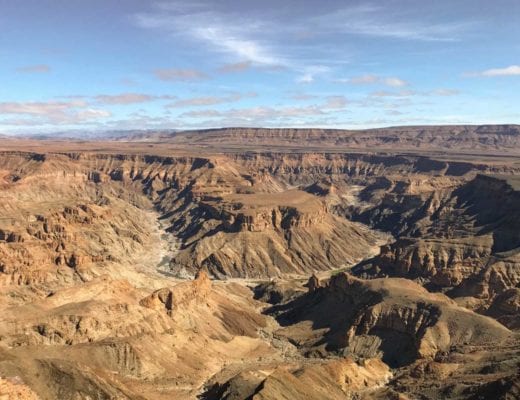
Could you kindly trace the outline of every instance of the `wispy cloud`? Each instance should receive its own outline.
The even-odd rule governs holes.
[[[17,115],[28,116],[34,118],[34,122],[41,124],[53,124],[58,125],[79,123],[97,119],[106,118],[111,116],[110,111],[90,107],[84,100],[73,100],[66,102],[53,101],[43,102],[0,102],[0,114],[11,116]]]
[[[297,107],[293,107],[289,106],[285,107],[278,107],[258,106],[258,107],[231,109],[222,111],[210,109],[211,110],[192,111],[181,114],[180,117],[207,117],[207,116],[224,118],[229,119],[233,119],[239,121],[262,121],[270,119],[279,119],[297,117],[306,117],[314,115],[321,115],[326,113],[320,108],[315,106]]]
[[[296,106],[288,105],[276,107],[266,106],[261,106],[241,108],[235,108],[224,110],[211,109],[195,110],[184,112],[178,116],[182,119],[206,119],[209,124],[225,126],[240,125],[253,125],[266,126],[274,124],[281,124],[286,125],[291,123],[295,125],[301,125],[310,118],[318,116],[330,116],[345,110],[348,102],[344,96],[339,95],[326,97],[323,102],[317,104],[304,106]]]
[[[348,43],[351,36],[411,41],[457,41],[475,26],[475,22],[462,19],[449,21],[438,20],[416,7],[397,9],[388,3],[376,2],[347,7],[341,2],[321,8],[313,7],[311,12],[303,7],[297,18],[281,8],[262,8],[261,13],[256,10],[246,13],[226,2],[211,2],[203,0],[190,3],[172,0],[167,2],[154,3],[148,11],[135,14],[131,18],[137,26],[171,36],[172,40],[188,42],[220,55],[227,64],[216,70],[220,73],[242,72],[252,67],[282,67],[296,74],[295,82],[306,84],[313,83],[325,68],[332,72],[345,63],[338,63],[338,53],[344,60]],[[372,79],[383,85],[391,87],[402,87],[407,85],[406,81],[395,77],[384,77],[366,76],[367,84]],[[172,79],[170,74],[163,72],[155,75],[164,80]]]
[[[300,68],[302,75],[298,77],[296,81],[299,83],[307,84],[315,81],[316,76],[324,74],[330,71],[330,67],[323,65],[312,65],[306,66]]]
[[[133,16],[134,23],[143,28],[161,30],[175,36],[186,36],[208,46],[215,51],[229,55],[243,62],[248,62],[263,65],[283,65],[287,63],[272,51],[266,43],[259,39],[253,37],[253,33],[258,33],[260,23],[256,20],[247,20],[244,16],[230,12],[219,12],[211,8],[211,3],[205,4],[197,3],[189,8],[176,1],[168,3],[157,3],[152,11],[145,13],[139,13]]]
[[[81,100],[74,100],[76,101],[62,102],[51,101],[49,102],[0,102],[0,114],[14,114],[37,115],[45,115],[62,113],[74,108],[82,108],[87,106],[87,103]]]
[[[287,96],[288,99],[299,101],[306,101],[314,99],[318,97],[317,95],[308,93],[297,92]]]
[[[249,61],[245,61],[234,63],[232,63],[226,64],[216,70],[220,73],[233,73],[242,72],[247,70],[251,68],[252,64],[252,62],[248,60]]]
[[[168,100],[175,99],[175,96],[163,95],[159,96],[139,93],[121,93],[123,94],[107,95],[98,95],[93,98],[93,100],[100,104],[117,105],[124,105],[142,103],[149,102],[157,100]]]
[[[520,65],[512,65],[507,67],[501,68],[490,69],[478,72],[469,73],[465,75],[467,76],[476,77],[480,76],[485,77],[492,77],[515,76],[520,76]]]
[[[460,94],[461,93],[460,90],[456,89],[450,89],[440,88],[442,89],[437,89],[430,92],[433,95],[440,96],[444,96],[446,97],[451,96],[455,96]]]
[[[370,94],[370,96],[375,97],[408,97],[413,96],[417,94],[417,92],[410,90],[391,91],[387,91],[381,90],[383,91],[377,91]]]
[[[153,100],[152,96],[144,94],[132,93],[123,93],[125,94],[113,95],[100,95],[95,97],[96,101],[100,103],[106,104],[117,105],[122,105],[140,103],[147,102]]]
[[[392,87],[401,87],[409,85],[407,84],[409,83],[399,78],[391,77],[389,78],[385,78],[381,81],[386,85]]]
[[[342,109],[346,107],[348,103],[348,101],[346,97],[341,95],[338,95],[334,96],[328,96],[324,104],[322,104],[322,108],[325,109]]]
[[[20,67],[16,69],[16,72],[21,73],[34,74],[49,73],[51,70],[50,66],[43,64],[39,64],[37,65],[32,65]]]
[[[196,97],[184,99],[177,100],[176,102],[166,105],[166,107],[171,108],[194,107],[207,106],[226,103],[235,102],[242,100],[242,99],[256,97],[258,93],[252,92],[246,93],[233,93],[226,96],[208,96]]]
[[[159,79],[163,81],[177,81],[186,82],[206,79],[209,77],[204,73],[195,69],[181,69],[171,68],[169,69],[158,69],[154,70],[154,75]]]
[[[259,42],[255,40],[241,37],[237,32],[234,32],[227,27],[215,25],[209,26],[201,26],[193,29],[194,36],[202,41],[210,44],[215,48],[225,53],[229,53],[238,58],[242,58],[255,63],[263,65],[283,65],[287,63],[275,55]]]
[[[379,84],[391,87],[403,87],[408,85],[408,82],[402,79],[395,77],[382,77],[377,75],[369,74],[357,76],[350,78],[340,79],[336,80],[341,83],[347,83],[351,84],[360,85]]]
[[[460,21],[436,23],[428,20],[417,14],[411,19],[404,11],[400,13],[386,7],[374,4],[365,4],[357,6],[348,7],[336,10],[332,13],[317,16],[313,18],[314,24],[320,31],[339,34],[344,34],[396,39],[401,40],[430,41],[453,41],[458,40],[462,34],[475,26],[474,21]]]

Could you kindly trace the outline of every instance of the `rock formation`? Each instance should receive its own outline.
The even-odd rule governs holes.
[[[365,131],[236,129],[142,135],[119,142],[74,142],[1,139],[0,148],[0,395],[49,399],[293,399],[469,399],[518,397],[519,329],[520,212],[517,126],[412,127]]]
[[[469,312],[444,295],[428,293],[424,288],[408,280],[400,279],[380,279],[363,281],[343,273],[333,276],[324,289],[317,292],[311,292],[289,303],[280,314],[276,306],[272,309],[282,325],[289,325],[278,333],[299,344],[305,353],[322,352],[333,352],[367,358],[379,356],[388,364],[394,367],[408,364],[419,358],[434,358],[439,354],[447,351],[453,346],[469,343],[479,345],[492,341],[499,342],[504,340],[511,334],[508,330],[494,320]],[[324,332],[324,336],[316,335],[316,332]]]

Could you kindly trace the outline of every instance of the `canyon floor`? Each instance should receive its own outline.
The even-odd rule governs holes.
[[[102,141],[2,138],[0,147],[0,400],[21,399],[226,399],[230,400],[253,399],[520,399],[520,127],[506,126],[411,127],[361,131],[238,128],[179,133],[133,132],[122,138]]]

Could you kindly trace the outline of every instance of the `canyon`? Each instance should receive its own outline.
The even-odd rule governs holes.
[[[365,131],[234,128],[204,131],[131,133],[116,139],[98,140],[1,138],[0,149],[0,399],[325,399],[514,399],[520,397],[520,129],[514,125],[478,126],[399,127]]]

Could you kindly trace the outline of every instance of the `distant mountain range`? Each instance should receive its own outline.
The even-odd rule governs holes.
[[[322,148],[347,149],[380,149],[460,151],[500,151],[520,153],[520,125],[480,125],[476,126],[460,125],[454,126],[407,126],[360,130],[320,129],[296,129],[284,128],[278,129],[256,128],[229,128],[186,131],[159,131],[133,132],[119,136],[117,140],[172,143],[177,145],[229,148],[260,147],[288,147],[318,149]]]

